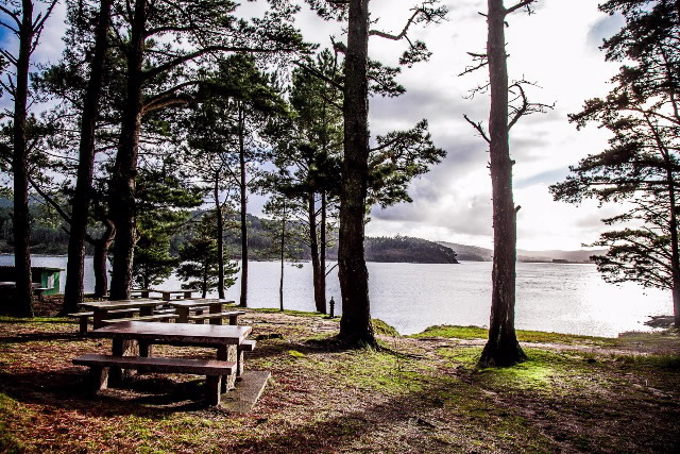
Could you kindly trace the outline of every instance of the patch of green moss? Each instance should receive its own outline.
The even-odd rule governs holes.
[[[275,308],[248,308],[248,310],[265,313],[273,313],[289,315],[293,316],[312,317],[325,317],[325,315],[317,312],[311,312],[291,310],[287,310],[281,311]]]
[[[26,410],[20,408],[19,404],[8,396],[0,392],[0,452],[10,454],[23,452],[25,448],[22,442],[8,426],[8,421],[23,421],[26,417]]]
[[[395,337],[399,337],[401,336],[397,330],[393,327],[385,322],[379,319],[374,318],[371,320],[372,324],[375,334],[380,335]]]
[[[409,336],[415,338],[442,337],[446,338],[469,339],[483,339],[488,337],[488,330],[474,326],[435,325],[427,328],[422,332]]]
[[[614,358],[615,362],[626,367],[631,367],[645,369],[651,369],[658,370],[660,369],[672,371],[680,371],[680,355],[667,355],[615,355]]]
[[[600,366],[592,361],[592,354],[576,352],[568,353],[530,348],[525,350],[529,360],[511,367],[501,368],[489,368],[477,369],[477,363],[482,352],[482,347],[447,347],[436,350],[438,354],[467,369],[477,371],[476,376],[485,387],[504,389],[539,389],[556,391],[556,388],[564,388],[569,387],[578,381],[578,377],[584,374],[592,375],[595,368]]]
[[[32,318],[20,317],[0,316],[0,323],[72,323],[72,320],[62,317],[34,317]]]
[[[575,344],[588,344],[602,346],[618,346],[619,340],[615,338],[609,338],[546,332],[538,331],[517,330],[518,339],[523,342],[546,343]],[[467,326],[435,325],[428,328],[420,333],[410,336],[416,338],[441,337],[446,338],[469,339],[484,339],[488,338],[488,330],[477,326]]]
[[[413,360],[404,358],[380,351],[365,350],[361,352],[355,352],[346,354],[347,361],[340,361],[335,364],[336,370],[339,380],[350,386],[381,391],[388,393],[403,393],[423,390],[423,369]]]

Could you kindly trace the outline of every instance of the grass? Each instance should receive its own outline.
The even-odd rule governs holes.
[[[73,321],[69,318],[63,317],[37,317],[31,318],[4,316],[0,316],[0,323],[29,323],[33,324],[46,323],[68,323]]]
[[[10,421],[21,424],[26,422],[27,416],[29,412],[21,407],[21,405],[7,395],[0,393],[0,452],[10,454],[23,452],[24,448],[20,439],[12,429],[8,425]]]
[[[248,308],[248,310],[256,312],[274,314],[283,314],[292,316],[307,317],[313,317],[317,318],[322,317],[326,317],[326,315],[315,312],[311,312],[292,310],[288,310],[280,311],[280,309],[274,308]]]
[[[518,339],[523,342],[544,343],[555,343],[571,345],[574,344],[585,344],[614,347],[620,343],[618,339],[601,337],[577,335],[547,332],[522,330],[517,330]],[[472,326],[436,325],[427,328],[423,332],[409,336],[418,339],[435,337],[465,339],[488,339],[488,330],[484,328]]]
[[[481,345],[463,345],[447,338],[484,339],[487,331],[476,327],[436,327],[413,337],[389,336],[389,327],[374,321],[376,331],[390,350],[343,350],[313,339],[331,338],[337,331],[337,320],[328,320],[317,314],[291,312],[297,319],[279,315],[277,310],[249,311],[243,318],[245,324],[254,324],[258,333],[282,334],[275,338],[264,338],[246,360],[246,369],[271,371],[273,377],[256,408],[250,414],[233,415],[195,403],[202,386],[196,376],[142,376],[125,387],[107,390],[94,400],[81,395],[84,371],[70,364],[70,359],[82,353],[111,351],[108,342],[71,336],[76,330],[73,324],[39,321],[14,324],[10,318],[0,322],[0,452],[25,452],[208,453],[227,452],[284,454],[373,452],[377,453],[504,452],[591,452],[596,453],[679,452],[680,432],[680,349],[677,336],[665,336],[661,351],[624,353],[599,346],[587,337],[532,332],[533,338],[549,339],[550,348],[536,344],[524,346],[530,360],[510,368],[480,370],[475,366],[481,352]],[[196,354],[196,349],[164,346],[154,350],[159,356]],[[635,345],[645,343],[645,336],[635,336]]]

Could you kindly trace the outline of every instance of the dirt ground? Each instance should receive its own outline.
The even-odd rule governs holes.
[[[585,341],[575,338],[542,336],[547,342],[523,342],[529,361],[513,368],[480,370],[474,367],[484,340],[428,336],[420,338],[380,336],[384,351],[347,351],[330,349],[322,340],[336,334],[339,322],[315,316],[249,311],[241,323],[253,326],[259,347],[246,360],[247,369],[272,371],[272,377],[260,401],[248,415],[234,415],[201,403],[203,381],[197,376],[147,374],[134,377],[121,388],[107,390],[92,399],[84,389],[85,368],[73,366],[70,359],[84,353],[110,353],[110,341],[78,337],[76,324],[49,318],[30,321],[0,318],[0,452],[123,453],[414,453],[564,452],[603,453],[680,452],[680,340],[676,334],[627,336],[617,340]],[[164,346],[154,349],[155,355],[213,357],[213,350]]]

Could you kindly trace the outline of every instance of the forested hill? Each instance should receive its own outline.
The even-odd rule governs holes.
[[[376,238],[366,237],[366,261],[385,262],[434,263],[457,263],[456,252],[449,248],[423,239],[399,236],[395,238]],[[34,218],[32,236],[32,252],[36,254],[67,254],[68,236],[58,222],[45,218],[36,206],[32,206],[32,213]],[[269,251],[272,251],[271,237],[260,218],[248,215],[250,255],[253,260],[273,260]],[[0,253],[12,253],[11,207],[0,204]],[[231,235],[229,231],[226,241],[231,258],[238,258],[239,246],[239,239],[237,235]],[[187,239],[185,233],[177,233],[173,238],[171,244],[171,254],[176,255],[180,246]],[[329,260],[335,260],[337,256],[337,239],[333,238],[327,254]],[[309,251],[301,241],[299,247],[301,260],[310,259]],[[87,253],[92,254],[91,246],[86,245]]]
[[[398,262],[421,263],[458,263],[456,256],[456,252],[449,248],[433,242],[418,238],[398,236],[393,238],[388,237],[366,238],[365,245],[366,260],[378,262]]]

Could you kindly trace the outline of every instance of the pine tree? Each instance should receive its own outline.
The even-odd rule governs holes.
[[[610,14],[620,13],[627,20],[622,29],[603,44],[607,60],[624,62],[618,73],[611,81],[613,88],[606,97],[587,100],[582,112],[569,116],[579,129],[592,122],[612,133],[607,150],[590,155],[571,168],[571,176],[550,188],[556,199],[578,204],[583,198],[593,198],[602,203],[626,203],[628,208],[621,215],[603,220],[609,226],[623,224],[622,229],[605,232],[594,245],[609,247],[607,255],[595,259],[606,280],[614,282],[634,281],[644,285],[672,290],[675,324],[680,327],[680,256],[677,191],[680,187],[680,54],[676,48],[680,31],[680,3],[669,0],[614,0],[603,3],[600,8]]]
[[[178,277],[187,283],[181,287],[200,291],[204,299],[207,293],[217,288],[219,274],[217,242],[215,238],[215,227],[212,215],[208,213],[202,217],[195,229],[192,236],[181,248],[179,252],[180,265],[177,271]],[[239,272],[236,261],[226,261],[223,277],[226,288],[233,285],[236,280],[235,275]]]

